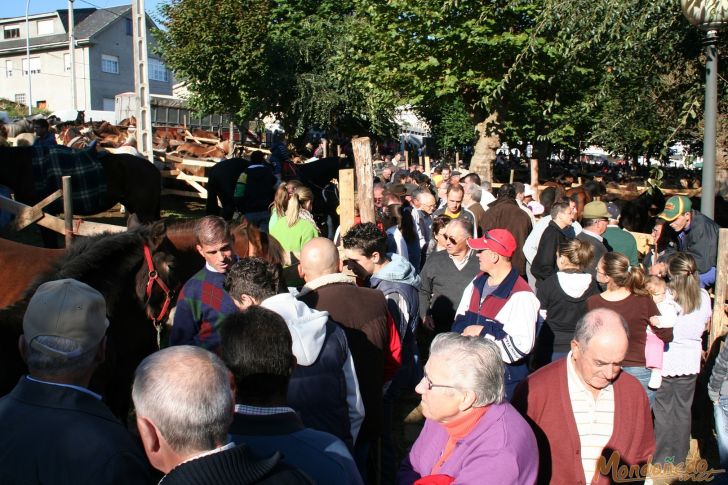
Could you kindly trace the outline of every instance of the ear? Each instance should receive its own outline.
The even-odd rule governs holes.
[[[161,467],[163,462],[162,453],[163,453],[162,442],[162,437],[160,432],[153,422],[145,417],[137,415],[136,422],[140,437],[146,454],[150,462],[154,467],[163,471]]]
[[[153,223],[149,226],[150,230],[150,235],[151,241],[155,248],[159,246],[163,241],[166,238],[167,224],[165,220],[160,220]]]
[[[129,230],[133,230],[138,228],[142,225],[138,217],[135,213],[131,213],[127,219],[127,229]]]
[[[299,277],[305,281],[306,280],[304,271],[303,270],[302,265],[299,263],[297,266],[297,272]]]
[[[581,351],[576,340],[572,340],[570,343],[570,346],[573,356],[578,359],[580,356]]]
[[[473,391],[467,390],[464,394],[462,399],[458,406],[461,411],[464,411],[473,407],[473,405],[476,400],[476,395]]]
[[[94,361],[99,364],[103,363],[105,360],[106,353],[107,337],[105,336],[100,343],[98,347],[97,352],[95,356]]]
[[[379,252],[375,251],[372,254],[371,258],[375,264],[380,264],[382,261],[381,255]]]
[[[195,247],[197,251],[203,258],[204,260],[205,255],[202,246],[198,244],[196,244]]]
[[[23,334],[21,334],[18,341],[18,346],[19,352],[23,361],[27,362],[26,341]]]

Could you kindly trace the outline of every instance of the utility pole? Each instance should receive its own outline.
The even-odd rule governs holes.
[[[137,148],[151,163],[155,162],[152,148],[152,135],[148,67],[147,34],[146,23],[145,4],[144,0],[132,0],[133,43],[135,91],[138,102],[136,134],[137,140]]]
[[[69,51],[70,67],[72,99],[72,106],[74,110],[78,111],[76,84],[76,75],[75,52],[75,32],[74,9],[74,0],[68,0],[68,11],[69,33]]]

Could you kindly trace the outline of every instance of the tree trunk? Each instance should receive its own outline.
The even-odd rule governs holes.
[[[483,181],[493,182],[493,163],[496,158],[496,150],[501,146],[500,137],[498,130],[498,113],[494,112],[483,121],[479,123],[476,128],[479,133],[470,166],[470,171],[478,174]]]

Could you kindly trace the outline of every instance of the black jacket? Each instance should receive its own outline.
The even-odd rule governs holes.
[[[716,266],[717,257],[719,226],[712,220],[698,211],[692,210],[692,219],[688,231],[683,230],[684,236],[683,240],[679,244],[679,249],[692,255],[696,260],[698,272],[702,274],[708,272],[710,268]]]
[[[552,219],[548,224],[539,242],[539,245],[531,266],[531,272],[537,281],[537,287],[540,287],[541,282],[546,279],[557,271],[556,256],[559,245],[574,238],[564,229],[563,231]]]

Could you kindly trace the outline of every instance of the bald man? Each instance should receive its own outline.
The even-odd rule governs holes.
[[[306,283],[297,297],[311,308],[329,312],[330,317],[342,327],[345,332],[354,362],[365,411],[365,417],[356,444],[354,453],[360,472],[364,472],[369,449],[382,432],[382,389],[384,382],[390,379],[399,366],[400,356],[399,339],[392,320],[387,311],[387,305],[383,293],[374,289],[356,287],[354,279],[341,273],[342,266],[337,248],[328,238],[313,238],[302,248],[298,273]]]
[[[610,458],[615,465],[644,465],[655,452],[655,441],[650,406],[644,390],[638,380],[626,372],[621,372],[621,364],[625,357],[628,345],[628,327],[622,316],[609,309],[596,309],[583,316],[577,323],[569,354],[531,374],[516,390],[512,403],[531,423],[539,442],[540,458],[539,483],[565,484],[570,483],[610,483]]]

